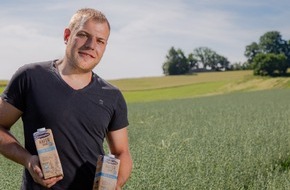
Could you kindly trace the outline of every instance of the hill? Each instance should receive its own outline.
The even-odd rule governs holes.
[[[213,95],[245,91],[251,91],[282,88],[290,88],[290,77],[265,77],[253,76],[252,71],[229,71],[225,72],[211,72],[199,73],[192,75],[165,76],[161,77],[156,77],[134,78],[128,79],[110,80],[109,82],[117,87],[122,91],[127,102],[143,102],[163,100],[179,99]],[[8,81],[0,81],[0,93],[2,92],[7,82]]]
[[[124,95],[127,102],[140,102],[164,100],[187,98],[202,96],[206,96],[218,94],[223,94],[244,91],[251,91],[282,88],[290,88],[290,77],[265,77],[253,76],[252,71],[228,71],[226,72],[216,72],[200,73],[193,75],[172,76],[140,78],[130,79],[111,80],[110,83],[120,88]]]

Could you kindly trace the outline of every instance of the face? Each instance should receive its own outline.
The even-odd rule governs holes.
[[[89,20],[81,26],[77,30],[73,31],[66,29],[64,33],[64,39],[67,45],[66,50],[66,58],[69,64],[72,68],[81,72],[90,72],[100,61],[105,51],[106,47],[110,32],[107,23],[100,23],[93,20]]]

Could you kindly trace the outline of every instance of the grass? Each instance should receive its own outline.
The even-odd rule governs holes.
[[[200,190],[217,189],[289,189],[290,185],[290,174],[289,170],[290,158],[290,151],[289,147],[290,141],[290,123],[289,119],[290,109],[289,99],[290,89],[281,89],[279,90],[268,90],[255,92],[237,93],[219,96],[204,97],[200,98],[129,104],[131,126],[129,132],[132,153],[135,164],[131,180],[127,184],[126,189],[196,189]]]
[[[110,82],[121,89],[125,97],[126,101],[130,103],[135,102],[144,102],[164,100],[169,100],[205,96],[231,93],[236,92],[254,91],[258,90],[273,89],[290,88],[290,77],[277,77],[273,78],[269,77],[265,77],[253,76],[252,71],[230,71],[228,72],[215,72],[201,73],[194,75],[177,76],[157,77],[133,79],[112,80]]]
[[[0,80],[0,86],[6,86],[6,85],[8,81],[6,80]]]
[[[252,71],[235,71],[231,72],[207,72],[190,75],[184,75],[156,77],[139,78],[129,79],[111,80],[110,82],[117,86],[123,91],[136,91],[141,90],[141,91],[158,89],[167,88],[177,87],[195,84],[202,83],[221,81],[226,81],[239,80],[252,75]]]
[[[6,86],[8,81],[2,80],[0,80],[0,95],[4,90],[5,86]]]
[[[9,160],[8,160],[1,155],[0,156],[0,189],[7,190],[13,190],[20,189],[21,178],[22,172],[22,166],[15,163]],[[22,124],[19,120],[12,128],[11,132],[15,135],[17,139],[19,139],[22,144],[24,144],[23,137],[22,133],[23,134]]]
[[[219,89],[221,89],[224,85],[228,84],[226,82],[222,81],[218,81],[216,82],[198,83],[185,86],[180,86],[168,88],[156,89],[152,90],[136,91],[132,91],[128,92],[128,91],[123,92],[127,102],[146,102],[150,101],[167,100],[182,98],[188,98],[205,95],[210,95],[219,93]]]
[[[154,189],[158,190],[193,189],[201,190],[216,189],[240,190],[273,189],[290,189],[290,122],[289,118],[290,112],[289,98],[290,94],[290,85],[289,78],[265,78],[253,77],[250,73],[242,72],[206,73],[190,76],[163,77],[136,79],[135,85],[129,82],[135,79],[126,79],[113,83],[123,91],[128,105],[130,125],[129,134],[131,151],[134,162],[134,168],[131,178],[123,190],[141,190]],[[22,167],[0,156],[0,189],[10,190],[19,189],[21,179]],[[23,143],[23,134],[21,122],[17,122],[11,132]]]
[[[141,190],[154,189],[158,190],[169,189],[196,189],[200,190],[215,189],[243,189],[247,190],[266,189],[290,189],[290,151],[289,147],[290,141],[290,106],[289,101],[290,89],[276,89],[242,93],[235,93],[205,97],[142,103],[128,103],[130,124],[129,131],[130,144],[134,165],[134,169],[130,180],[124,188],[126,190]],[[0,189],[13,190],[19,186],[20,180],[21,167],[0,157],[1,168]],[[17,123],[12,132],[23,142],[21,125]]]

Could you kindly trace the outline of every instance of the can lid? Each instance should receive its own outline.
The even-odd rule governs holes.
[[[45,127],[37,129],[37,132],[42,132],[46,130],[46,128]]]

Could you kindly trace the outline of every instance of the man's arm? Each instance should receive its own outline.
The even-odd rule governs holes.
[[[44,186],[50,187],[62,178],[53,178],[45,180],[43,179],[43,175],[39,165],[38,155],[31,155],[17,140],[10,132],[11,126],[19,119],[22,114],[22,112],[10,104],[4,101],[0,97],[0,153],[9,159],[15,162],[24,166],[29,171],[33,178],[35,182],[39,183]]]
[[[0,97],[0,153],[4,155],[6,157],[24,166],[25,166],[26,161],[29,157],[30,155],[27,150],[24,149],[17,140],[10,132],[10,129],[13,124],[19,119],[22,114],[22,112],[8,103],[4,101]]]
[[[118,130],[109,132],[107,136],[107,140],[111,154],[115,155],[117,157],[116,158],[120,159],[120,165],[117,183],[117,187],[116,190],[121,190],[121,188],[126,182],[129,178],[131,173],[133,162],[132,164],[131,154],[130,156],[128,137],[127,129],[125,126],[125,128]]]

